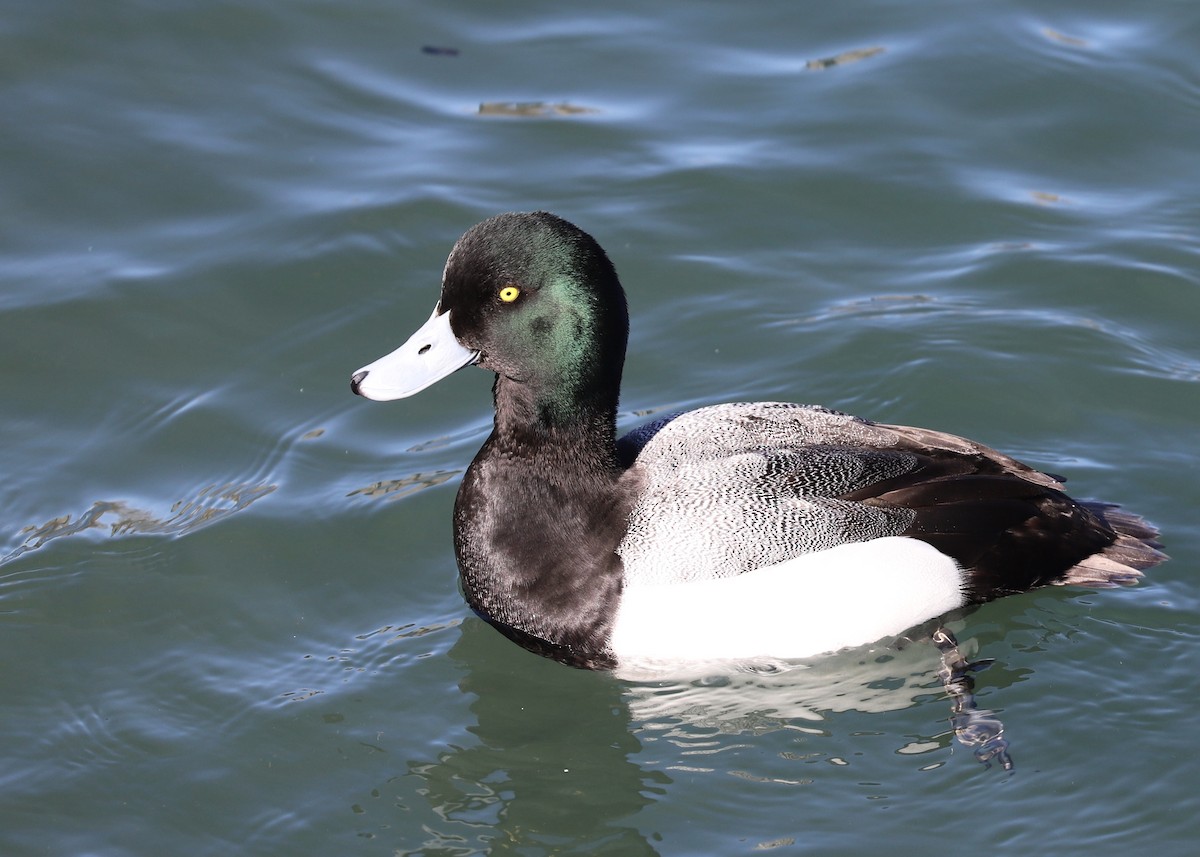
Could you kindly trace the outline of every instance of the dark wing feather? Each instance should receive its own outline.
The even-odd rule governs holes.
[[[924,540],[951,556],[970,572],[971,601],[983,601],[1050,583],[1083,583],[1102,586],[1130,582],[1141,576],[1139,571],[1165,559],[1154,540],[1158,532],[1134,515],[1117,511],[1115,506],[1075,501],[1061,490],[1061,481],[982,445],[929,430],[880,425],[898,436],[896,451],[905,450],[920,462],[910,472],[852,491],[845,497],[869,505],[906,508],[916,515],[904,534]]]

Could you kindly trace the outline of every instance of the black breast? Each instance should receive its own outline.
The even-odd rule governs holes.
[[[455,545],[463,591],[472,609],[512,640],[530,650],[574,666],[600,668],[614,666],[606,646],[620,598],[624,570],[615,549],[625,531],[630,501],[614,480],[582,477],[578,468],[514,462],[486,443],[464,477],[455,505]]]

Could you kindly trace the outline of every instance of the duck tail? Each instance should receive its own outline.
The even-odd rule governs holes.
[[[1090,501],[1079,503],[1111,528],[1116,537],[1106,548],[1084,559],[1068,570],[1058,583],[1094,587],[1109,587],[1136,583],[1143,575],[1142,571],[1168,559],[1157,539],[1159,531],[1139,516],[1122,510],[1116,505]]]

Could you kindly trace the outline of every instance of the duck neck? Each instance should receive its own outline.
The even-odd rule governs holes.
[[[466,472],[455,505],[455,545],[464,594],[474,610],[512,639],[534,651],[577,666],[610,666],[607,643],[623,580],[623,568],[616,550],[627,525],[632,496],[623,486],[615,446],[615,402],[572,408],[569,415],[532,395],[519,384],[497,382],[495,429]]]
[[[551,392],[498,375],[494,386],[495,428],[488,444],[528,465],[537,460],[540,467],[553,460],[557,472],[569,479],[612,483],[621,475],[616,452],[616,397],[599,394],[588,395],[560,384],[549,388]]]

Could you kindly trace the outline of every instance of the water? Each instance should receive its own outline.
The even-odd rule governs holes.
[[[0,851],[6,855],[279,854],[859,854],[883,844],[898,856],[964,848],[1062,854],[1191,854],[1198,834],[1194,720],[1198,618],[1196,488],[1200,318],[1199,13],[1192,3],[788,4],[466,4],[418,9],[384,2],[60,3],[10,4],[1,37],[0,424],[0,641]],[[1017,768],[985,770],[952,735],[932,649],[860,649],[779,673],[646,686],[564,668],[517,650],[468,614],[456,589],[448,519],[457,478],[488,431],[488,376],[467,371],[399,405],[376,405],[350,397],[347,374],[396,344],[430,313],[444,256],[462,230],[493,212],[552,209],[596,235],[619,266],[634,312],[621,422],[648,411],[740,399],[802,400],[972,436],[1069,478],[1077,494],[1117,501],[1158,523],[1173,559],[1133,590],[1044,590],[988,605],[955,626],[967,652],[996,662],[978,676],[978,702],[1002,719]],[[479,115],[480,104],[531,103],[523,115]]]

